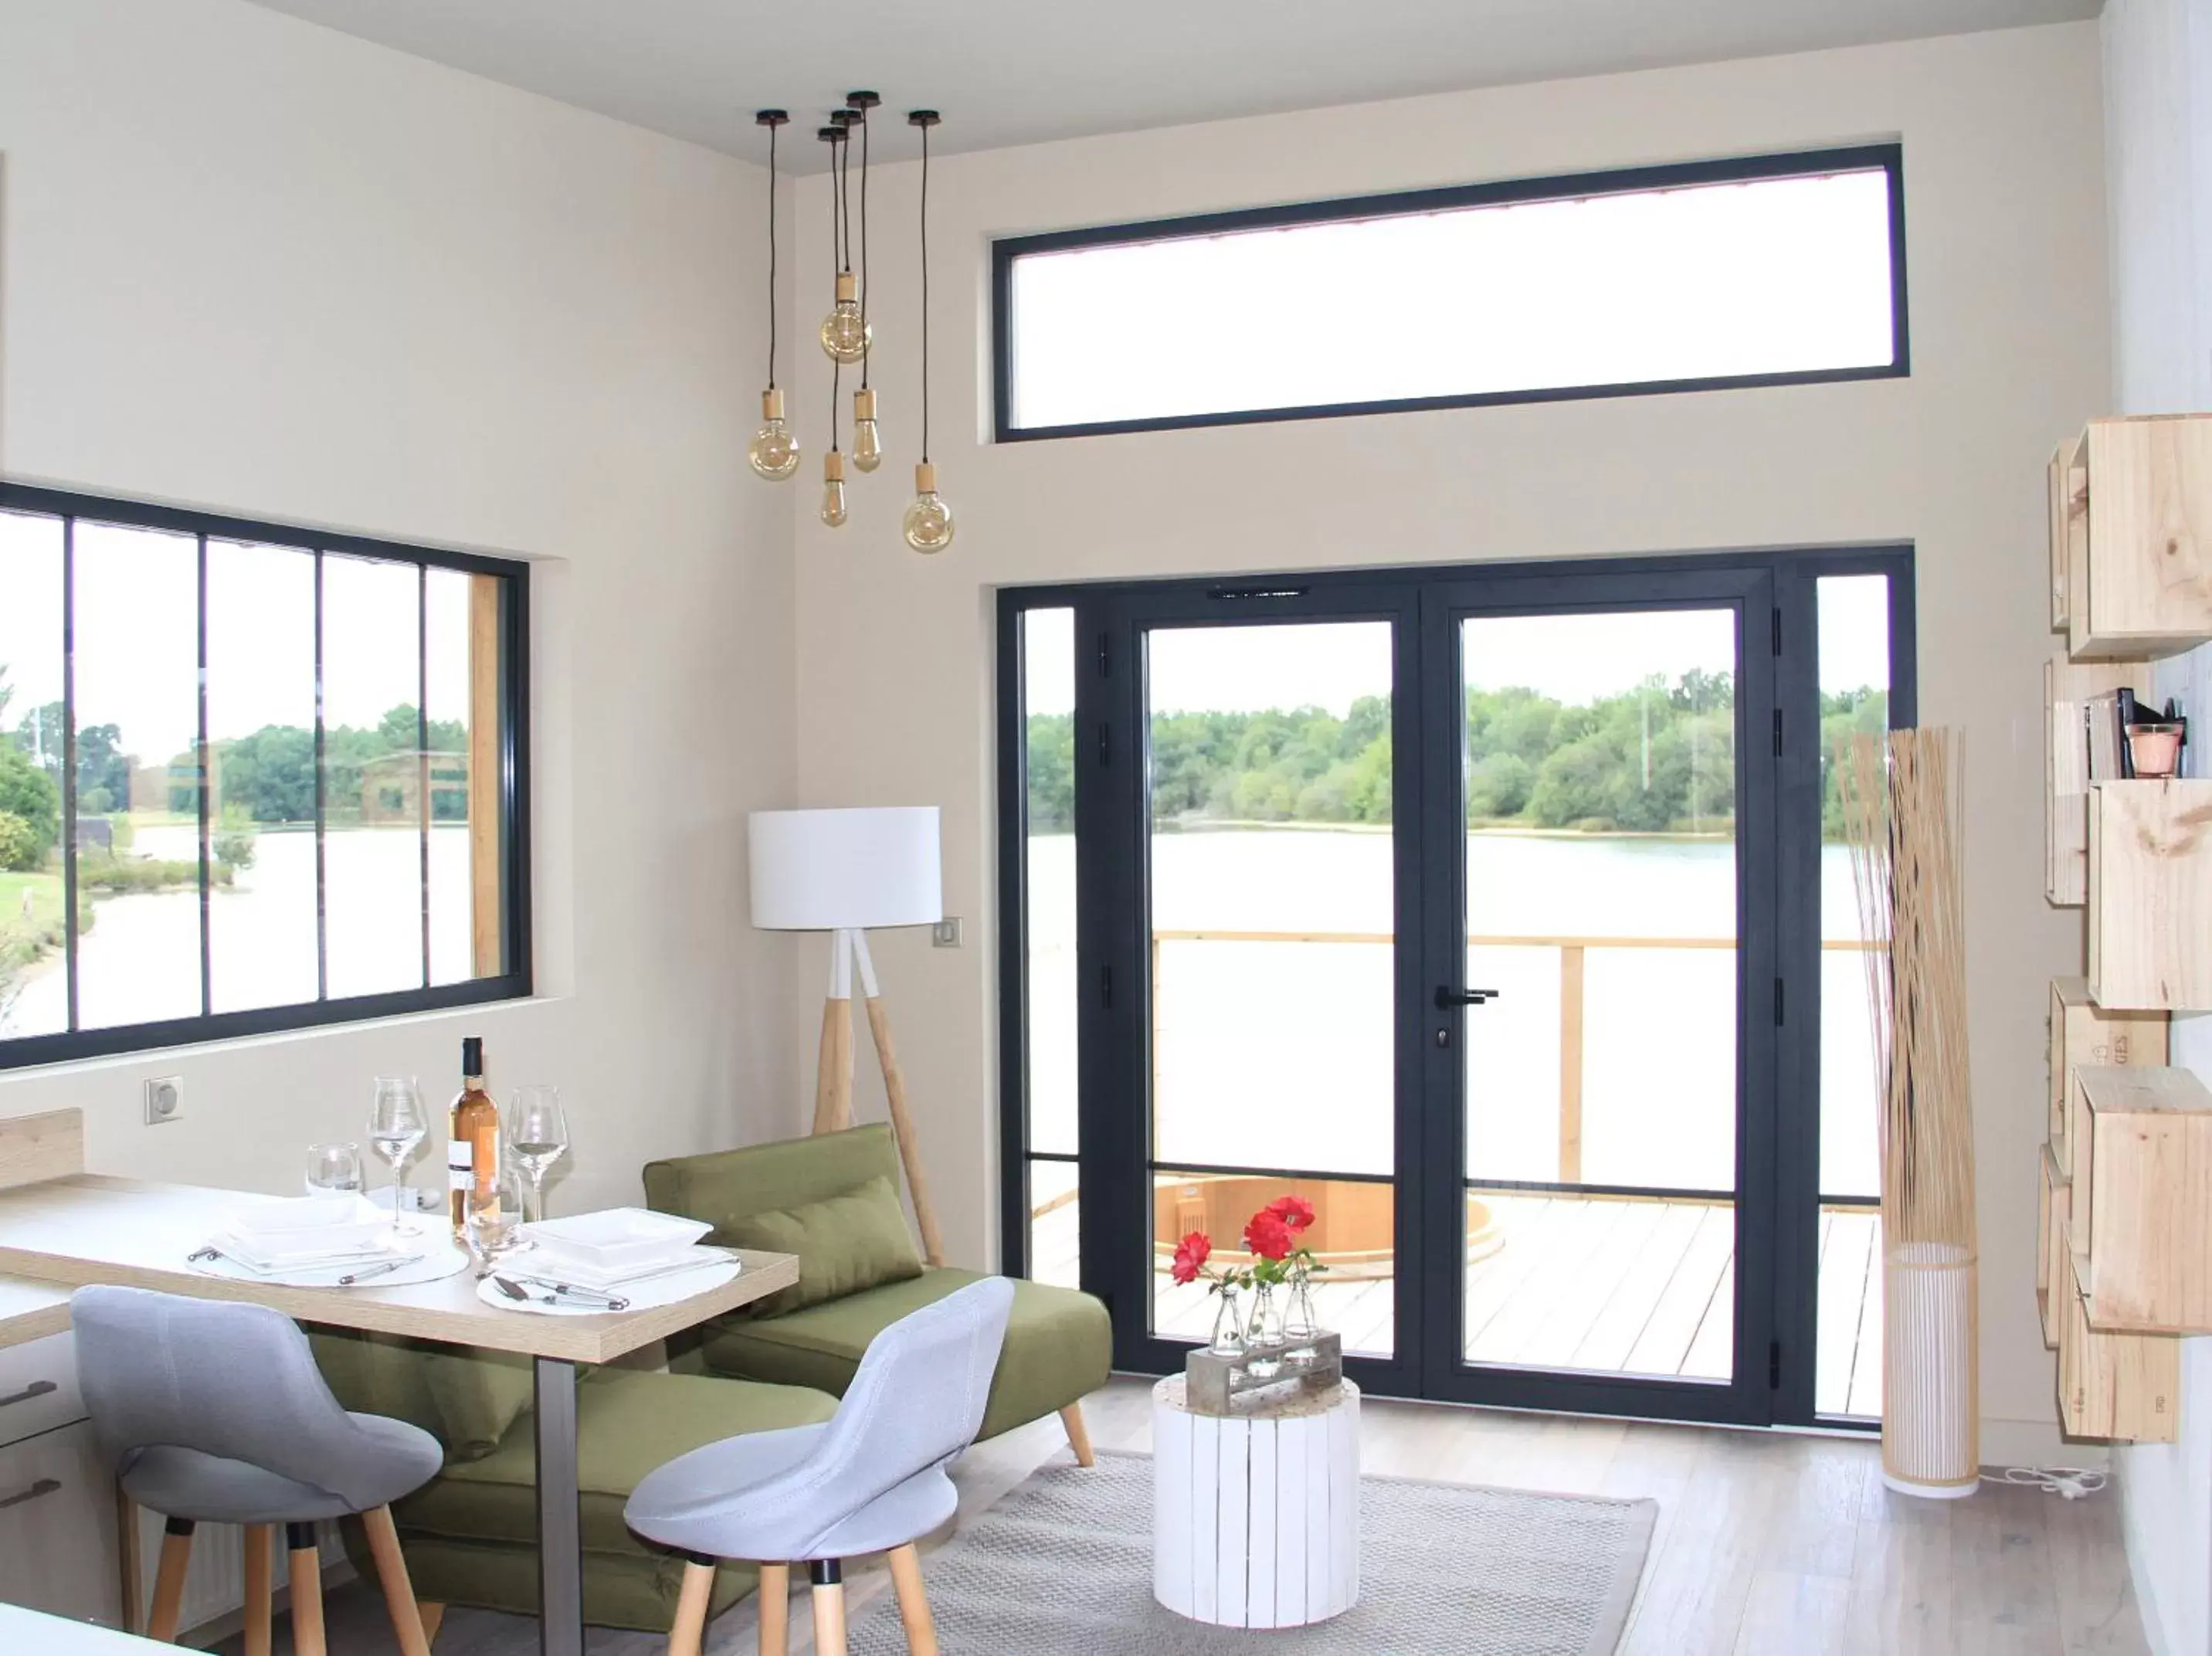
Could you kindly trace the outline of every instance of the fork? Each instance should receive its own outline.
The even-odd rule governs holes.
[[[533,1294],[519,1283],[507,1277],[495,1275],[489,1279],[499,1292],[509,1299],[524,1302],[553,1305],[574,1300],[611,1312],[619,1312],[629,1308],[629,1301],[625,1298],[605,1295],[562,1284],[550,1285],[551,1291],[542,1294]]]

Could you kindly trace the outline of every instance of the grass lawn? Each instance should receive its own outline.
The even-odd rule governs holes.
[[[0,937],[21,961],[34,959],[49,945],[58,945],[64,933],[64,886],[59,872],[15,873],[0,871]],[[28,919],[25,918],[24,893],[29,894]]]

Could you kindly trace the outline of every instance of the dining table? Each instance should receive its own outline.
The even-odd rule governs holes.
[[[726,1282],[667,1304],[623,1311],[551,1316],[491,1306],[480,1299],[473,1270],[409,1286],[302,1287],[204,1273],[189,1260],[243,1206],[270,1199],[258,1193],[94,1174],[83,1171],[81,1112],[70,1111],[0,1121],[0,1278],[11,1278],[28,1326],[52,1332],[66,1315],[65,1289],[100,1283],[264,1305],[301,1322],[526,1355],[532,1360],[540,1593],[540,1649],[544,1656],[581,1656],[583,1636],[577,1411],[579,1367],[608,1363],[796,1283],[799,1263],[795,1255],[738,1250],[738,1272]],[[0,1282],[0,1313],[6,1312],[9,1286]]]

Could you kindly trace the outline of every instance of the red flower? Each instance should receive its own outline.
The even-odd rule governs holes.
[[[1292,1232],[1282,1216],[1272,1209],[1261,1209],[1248,1223],[1243,1233],[1243,1241],[1248,1251],[1258,1257],[1279,1262],[1291,1252],[1294,1245]]]
[[[1310,1201],[1292,1194],[1286,1194],[1268,1205],[1266,1211],[1277,1215],[1292,1233],[1302,1233],[1314,1223],[1316,1214]]]
[[[1194,1231],[1184,1236],[1176,1250],[1171,1268],[1172,1280],[1178,1284],[1188,1284],[1197,1279],[1209,1258],[1211,1251],[1210,1239],[1205,1233]]]

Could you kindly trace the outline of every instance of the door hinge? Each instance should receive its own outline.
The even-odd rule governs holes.
[[[1103,632],[1098,636],[1097,654],[1097,671],[1100,677],[1109,676],[1110,669],[1110,633]]]
[[[1770,1390],[1779,1391],[1782,1382],[1781,1358],[1782,1349],[1780,1342],[1777,1340],[1770,1342],[1769,1362],[1769,1376]]]
[[[1783,712],[1778,707],[1772,712],[1772,752],[1775,757],[1780,757],[1783,752]]]
[[[1113,983],[1110,964],[1102,965],[1100,987],[1102,1008],[1111,1009],[1113,1003]]]
[[[1773,1019],[1776,1026],[1780,1027],[1785,1021],[1784,980],[1778,976],[1774,981]]]
[[[1097,745],[1098,763],[1103,767],[1110,767],[1110,727],[1102,721],[1098,727]]]
[[[1771,654],[1779,658],[1783,652],[1783,624],[1782,612],[1778,606],[1771,612]]]

